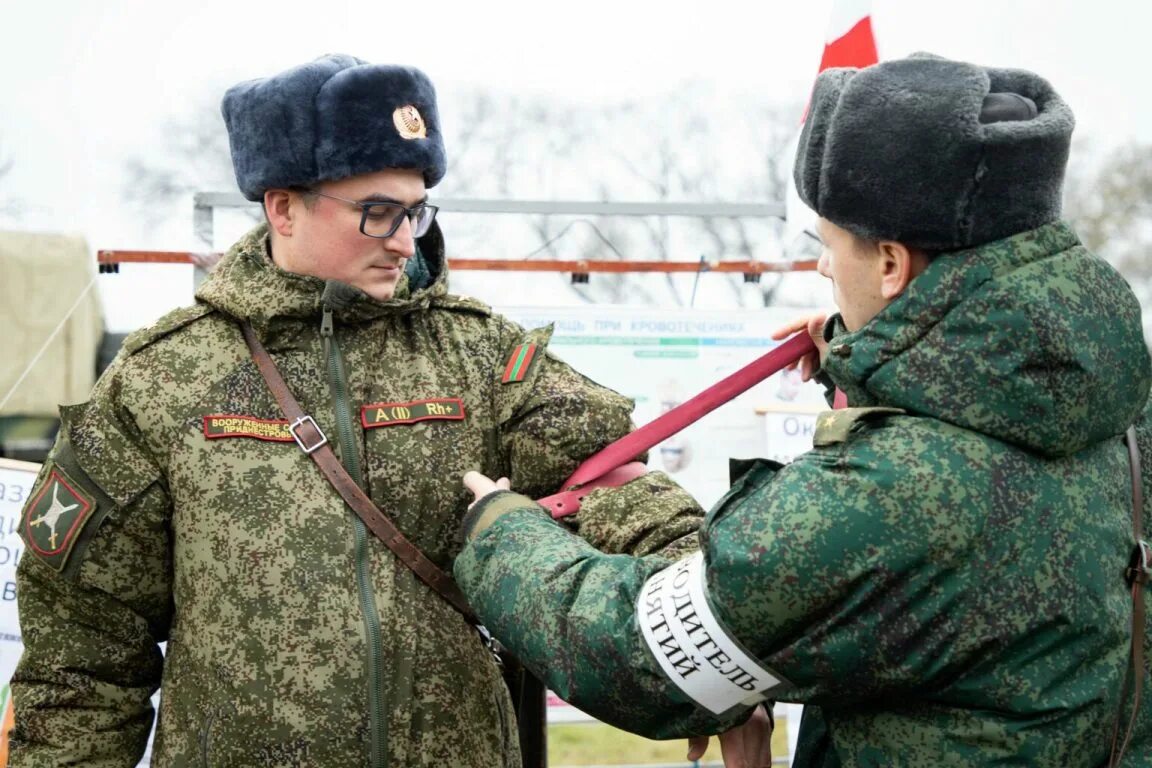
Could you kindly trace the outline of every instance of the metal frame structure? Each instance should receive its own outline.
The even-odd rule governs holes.
[[[506,200],[458,198],[436,200],[439,209],[450,212],[537,215],[632,216],[665,216],[700,218],[784,218],[786,208],[782,202],[750,203],[724,203]],[[454,271],[467,270],[545,272],[570,272],[574,282],[586,282],[590,273],[698,273],[711,272],[743,274],[746,281],[757,282],[762,274],[816,270],[816,261],[701,260],[697,261],[496,259],[484,258],[449,258],[449,268]],[[215,212],[216,208],[254,209],[258,206],[237,193],[197,193],[194,198],[193,225],[195,236],[210,249],[214,248]],[[121,263],[172,263],[197,264],[193,253],[186,252],[127,250],[99,250],[98,259],[101,272],[117,272]]]
[[[783,202],[749,203],[727,203],[571,201],[511,200],[458,198],[454,199],[438,199],[434,202],[445,212],[541,215],[671,216],[706,218],[732,218],[755,217],[784,219],[785,207]],[[193,227],[195,235],[209,247],[213,247],[214,223],[215,208],[255,208],[257,204],[249,201],[238,193],[221,193],[205,192],[194,195]]]

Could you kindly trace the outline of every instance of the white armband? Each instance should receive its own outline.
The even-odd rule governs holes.
[[[670,681],[700,705],[719,716],[734,708],[750,706],[766,699],[770,690],[784,685],[784,681],[773,674],[742,648],[738,641],[729,634],[714,614],[705,594],[705,573],[702,553],[698,552],[649,577],[641,591],[636,608],[637,618],[649,649]]]

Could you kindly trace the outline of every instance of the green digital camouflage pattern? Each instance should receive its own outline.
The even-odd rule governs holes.
[[[366,623],[357,580],[357,520],[313,464],[285,435],[278,410],[229,315],[250,320],[301,403],[340,450],[320,333],[323,281],[282,272],[267,259],[265,230],[258,227],[233,248],[198,292],[198,303],[133,336],[85,405],[63,409],[64,429],[37,487],[59,466],[98,506],[78,534],[67,562],[27,555],[19,566],[18,597],[26,650],[13,681],[16,710],[11,766],[132,765],[142,753],[153,714],[148,697],[163,683],[153,766],[345,766],[369,764],[371,729]],[[362,295],[335,313],[335,337],[343,353],[357,450],[370,495],[432,560],[448,570],[459,547],[458,525],[470,499],[459,478],[469,469],[505,476],[536,497],[554,492],[581,460],[630,429],[630,401],[593,383],[544,351],[548,330],[527,332],[477,302],[447,295],[439,234],[421,243],[441,268],[434,283],[411,292],[403,280],[395,299],[381,304]],[[381,627],[383,736],[392,766],[512,766],[519,765],[511,703],[491,654],[463,618],[420,582],[378,540],[367,539],[368,593]],[[500,383],[511,350],[528,341],[541,347],[523,382]],[[359,408],[377,405],[399,423],[364,429]],[[397,406],[439,399],[459,399],[461,407],[411,406],[406,416],[449,415],[405,423]],[[205,437],[240,423],[263,437]],[[382,423],[373,409],[364,421]],[[166,660],[156,646],[168,640]]]
[[[697,533],[705,512],[692,497],[663,472],[653,471],[618,488],[593,490],[582,500],[580,512],[567,520],[576,524],[577,532],[603,552],[640,556],[655,554],[675,560],[696,551],[699,545]]]
[[[1067,226],[1055,224],[971,251],[938,257],[903,295],[860,331],[835,337],[825,370],[856,407],[820,420],[813,449],[788,465],[753,463],[709,514],[701,532],[710,603],[729,633],[785,683],[770,695],[807,705],[797,766],[1100,766],[1105,763],[1130,645],[1131,599],[1122,576],[1133,543],[1129,466],[1120,435],[1140,414],[1149,396],[1150,368],[1135,297],[1114,270],[1085,251]],[[651,736],[672,737],[709,729],[706,718],[662,672],[642,637],[634,605],[642,586],[667,560],[602,556],[552,523],[522,497],[506,492],[489,497],[454,568],[462,587],[497,636],[558,691],[602,717]],[[1152,754],[1152,697],[1145,697],[1125,766],[1147,766]],[[1152,435],[1142,432],[1144,456],[1152,458]],[[1152,479],[1145,473],[1146,504],[1152,505]]]

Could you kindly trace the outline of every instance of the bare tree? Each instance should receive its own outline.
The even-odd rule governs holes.
[[[788,116],[797,110],[746,106],[757,102],[748,99],[735,108],[730,104],[717,104],[714,96],[701,86],[688,86],[643,104],[634,102],[607,109],[589,124],[600,127],[599,142],[624,175],[617,186],[645,199],[660,201],[782,201],[786,182],[781,166],[784,148],[797,128]],[[636,223],[638,231],[629,244],[637,258],[680,261],[769,260],[780,254],[781,223],[735,218],[691,218],[647,217]],[[743,305],[749,297],[738,275],[703,277],[727,282],[733,305]],[[692,294],[670,275],[665,276],[665,290],[673,302],[688,304]],[[772,274],[761,281],[756,306],[768,304],[780,279]],[[649,140],[620,142],[618,136],[635,135]],[[632,276],[623,280],[634,286],[640,279]]]
[[[1065,187],[1065,217],[1072,221],[1086,246],[1113,264],[1131,284],[1144,309],[1146,337],[1152,338],[1152,254],[1152,144],[1128,143],[1104,152],[1102,158],[1094,156],[1091,145],[1081,142],[1074,149]]]
[[[1074,222],[1086,245],[1110,261],[1131,280],[1146,282],[1152,279],[1152,261],[1148,258],[1152,244],[1152,145],[1129,143],[1115,148],[1105,156],[1101,165],[1094,171],[1078,167],[1072,172],[1065,203],[1067,214]]]
[[[129,157],[126,163],[123,193],[125,200],[136,209],[145,222],[152,224],[174,217],[189,217],[194,193],[202,191],[234,190],[235,186],[227,135],[216,101],[205,97],[186,113],[166,121],[161,129],[163,150]]]

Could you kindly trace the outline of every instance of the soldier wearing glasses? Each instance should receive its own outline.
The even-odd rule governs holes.
[[[459,481],[465,470],[478,466],[536,496],[552,493],[581,460],[630,429],[630,401],[585,379],[547,353],[548,330],[527,332],[478,302],[447,294],[443,238],[426,193],[445,173],[445,156],[433,88],[422,72],[333,55],[229,90],[222,103],[239,186],[248,199],[262,202],[268,219],[233,246],[198,292],[196,303],[133,335],[85,404],[63,408],[59,440],[37,483],[20,529],[32,553],[19,564],[18,597],[26,650],[13,681],[16,709],[11,765],[132,764],[142,756],[153,716],[150,696],[163,686],[152,765],[277,766],[519,766],[514,717],[500,671],[477,630],[372,536],[301,449],[241,338],[240,322],[248,323],[356,482],[430,560],[447,570],[461,545],[456,535],[469,498]],[[661,535],[644,541],[641,554],[696,530],[698,518],[690,514],[660,522]]]

